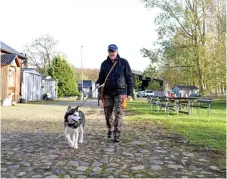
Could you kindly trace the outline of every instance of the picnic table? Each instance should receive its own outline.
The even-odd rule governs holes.
[[[205,98],[199,97],[201,98],[195,97],[168,97],[164,96],[166,97],[151,97],[148,99],[150,104],[154,107],[158,107],[161,112],[162,108],[163,108],[168,112],[168,116],[170,111],[175,111],[177,114],[182,113],[189,115],[192,113],[193,109],[193,108],[197,108],[198,115],[200,115],[200,110],[201,108],[206,109],[208,109],[208,117],[210,114],[210,108],[212,100],[212,98]]]
[[[190,115],[192,109],[191,106],[194,102],[194,101],[198,99],[199,98],[193,97],[167,97],[169,101],[173,103],[176,107],[177,109],[177,114],[182,113],[189,115]],[[186,110],[183,110],[184,109]]]

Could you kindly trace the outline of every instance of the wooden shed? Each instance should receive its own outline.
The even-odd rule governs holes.
[[[23,76],[22,77],[22,85],[21,89],[22,99],[24,99],[26,101],[38,101],[42,100],[41,85],[42,75],[40,74],[32,68],[23,68],[22,71]]]
[[[192,95],[197,95],[199,92],[199,88],[195,86],[185,86],[180,85],[173,87],[172,90],[176,95],[178,97],[183,97],[188,96],[188,97]]]
[[[1,78],[0,97],[1,101],[5,100],[9,95],[13,93],[14,94],[12,100],[13,101],[18,102],[20,98],[21,88],[21,80],[22,68],[22,64],[28,59],[24,55],[18,52],[2,42],[1,43],[0,45],[1,49]]]

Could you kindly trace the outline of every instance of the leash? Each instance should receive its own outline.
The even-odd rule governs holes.
[[[98,89],[105,86],[105,84],[110,74],[114,67],[117,63],[119,61],[115,61],[115,62],[108,73],[105,79],[103,84],[98,87],[95,87],[95,88],[92,92],[88,94],[88,96],[92,94]],[[77,108],[81,107],[89,98],[88,97],[84,100],[83,101],[83,102],[77,106]],[[83,89],[82,90],[83,92]]]
[[[81,107],[89,98],[88,97],[84,100],[83,101],[83,102],[77,106],[77,108]],[[100,85],[102,86],[96,87],[95,88],[92,92],[88,94],[88,96],[92,94],[98,89],[104,85]]]

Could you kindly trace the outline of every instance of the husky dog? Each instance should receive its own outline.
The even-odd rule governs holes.
[[[83,134],[84,130],[83,129],[85,125],[85,116],[83,112],[78,110],[78,107],[74,108],[71,108],[71,106],[69,106],[66,113],[65,112],[64,120],[64,124],[65,128],[64,132],[65,136],[67,139],[70,147],[72,147],[76,149],[78,148],[78,137],[79,139],[79,143],[83,143]],[[80,134],[80,139],[79,136],[79,132]],[[72,141],[71,138],[71,134],[72,136]]]

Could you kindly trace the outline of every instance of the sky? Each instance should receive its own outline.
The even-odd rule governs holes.
[[[20,52],[23,52],[25,44],[29,43],[34,39],[43,34],[49,34],[58,40],[57,51],[65,53],[68,61],[76,67],[81,67],[81,46],[83,46],[82,57],[84,68],[100,68],[101,63],[107,58],[107,48],[109,44],[117,44],[120,56],[128,60],[132,69],[143,71],[149,63],[149,59],[143,58],[140,49],[144,47],[150,49],[153,43],[157,38],[156,27],[154,23],[154,19],[159,10],[147,10],[142,2],[138,0],[31,0],[8,0],[6,1],[1,1],[1,7],[7,7],[0,10],[1,19],[0,36],[0,40]]]

